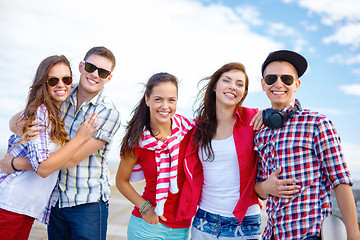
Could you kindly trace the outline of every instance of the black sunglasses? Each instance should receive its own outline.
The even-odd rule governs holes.
[[[85,62],[85,66],[84,68],[87,72],[92,73],[96,70],[98,70],[98,74],[101,78],[105,78],[109,76],[111,73],[110,71],[100,68],[99,68],[92,64],[88,62]]]
[[[280,77],[281,81],[285,84],[289,86],[293,84],[294,80],[294,77],[290,75],[280,75],[280,76],[274,74],[269,74],[264,77],[265,82],[267,85],[271,85],[275,83],[277,81],[278,77]]]
[[[47,84],[51,87],[53,87],[57,85],[60,80],[61,79],[65,85],[70,85],[72,82],[72,78],[71,76],[68,76],[64,77],[60,78],[60,79],[56,77],[52,77],[47,80]]]

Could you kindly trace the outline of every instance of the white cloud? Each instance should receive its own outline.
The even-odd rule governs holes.
[[[304,25],[306,30],[310,31],[315,32],[318,30],[318,26],[315,24],[306,24]]]
[[[118,66],[115,71],[115,78],[112,82],[112,89],[122,88],[133,89],[134,83],[145,82],[150,75],[158,71],[168,71],[173,73],[183,80],[183,87],[187,89],[186,95],[195,95],[196,90],[193,86],[199,79],[212,73],[223,64],[229,61],[239,61],[244,63],[250,75],[259,74],[258,66],[268,51],[281,46],[271,40],[256,34],[252,32],[239,14],[230,8],[213,4],[206,7],[196,1],[185,0],[177,1],[160,0],[156,1],[112,1],[106,0],[102,3],[107,9],[106,16],[99,17],[99,12],[95,6],[99,3],[93,0],[83,1],[75,1],[67,0],[57,4],[43,0],[36,3],[29,3],[19,4],[20,0],[2,3],[2,14],[0,25],[2,31],[7,33],[0,36],[2,54],[0,61],[8,63],[0,66],[1,71],[7,73],[13,72],[20,73],[13,68],[21,67],[27,77],[21,80],[27,82],[31,79],[38,63],[47,55],[63,53],[73,60],[74,72],[77,72],[77,65],[86,51],[94,45],[104,45],[112,49],[118,60]],[[119,101],[127,99],[134,94],[127,91],[121,94],[115,93]],[[261,88],[255,84],[250,84],[252,91]],[[16,75],[8,75],[9,79],[20,78]],[[32,65],[25,65],[28,60],[24,59],[32,59]],[[14,85],[10,83],[8,88]],[[26,93],[26,89],[20,92]],[[26,17],[26,22],[22,21]]]
[[[270,35],[279,36],[292,36],[297,32],[292,28],[287,26],[283,23],[269,23],[269,26],[267,31]]]
[[[360,46],[360,13],[360,1],[356,0],[315,0],[297,0],[298,4],[303,7],[309,9],[310,14],[315,13],[321,17],[323,24],[335,27],[335,33],[323,39],[324,43],[338,43],[342,45],[348,45],[357,48]],[[286,3],[293,2],[291,1],[283,1]]]
[[[350,85],[346,85],[340,86],[340,88],[345,94],[352,95],[360,96],[360,84],[354,84]]]
[[[215,4],[206,6],[195,0],[103,0],[100,5],[96,0],[73,0],[56,1],[39,0],[35,2],[19,0],[1,1],[0,16],[0,27],[5,34],[0,34],[0,71],[2,75],[2,98],[3,102],[19,101],[14,109],[19,107],[25,100],[29,87],[38,65],[43,58],[55,54],[63,54],[70,59],[76,79],[78,64],[88,49],[94,46],[104,45],[113,51],[117,59],[117,63],[112,80],[106,86],[108,93],[122,113],[122,123],[126,123],[133,106],[137,103],[142,93],[142,86],[137,83],[144,82],[153,74],[160,71],[167,71],[177,76],[180,81],[178,110],[190,113],[194,98],[197,93],[196,85],[199,80],[211,74],[225,63],[232,61],[238,61],[244,63],[250,78],[250,92],[261,91],[259,78],[262,61],[271,50],[281,48],[281,44],[251,31],[249,23],[244,21],[249,15],[241,15],[233,9]],[[10,107],[2,104],[0,110],[10,116]],[[4,132],[6,126],[0,126],[0,132]],[[105,9],[105,14],[98,10]],[[0,141],[7,141],[4,137]],[[258,24],[258,21],[250,23]]]
[[[353,73],[356,75],[360,76],[360,68],[357,68],[353,70]]]
[[[294,46],[295,44],[294,49],[297,52],[302,52],[305,47],[308,46],[308,42],[304,39],[300,38],[296,38],[295,41]]]
[[[347,53],[348,54],[336,54],[332,56],[329,58],[328,59],[329,62],[333,62],[338,63],[349,65],[356,64],[360,64],[360,54],[355,55],[350,53],[351,54]]]
[[[255,6],[245,5],[240,5],[235,8],[236,12],[240,15],[243,20],[251,24],[252,25],[262,25],[264,21],[259,18],[260,13],[259,12]]]
[[[360,46],[360,22],[358,23],[350,23],[347,25],[339,27],[334,34],[330,36],[323,39],[324,43],[330,43],[334,42],[338,43],[342,45],[349,45],[354,47],[357,48]],[[360,16],[360,11],[359,14]]]
[[[311,0],[298,0],[299,5],[307,8],[311,11],[316,13],[322,16],[324,22],[333,25],[340,21],[344,20],[350,22],[359,21],[360,19],[359,10],[360,12],[360,1],[356,0],[315,0],[317,1]]]
[[[294,28],[290,27],[283,23],[275,22],[277,23],[273,23],[269,22],[267,28],[267,32],[269,35],[278,37],[279,36],[286,37],[293,45],[293,49],[298,52],[302,52],[306,45],[307,46],[308,46],[308,42],[300,35],[298,31],[294,30]]]

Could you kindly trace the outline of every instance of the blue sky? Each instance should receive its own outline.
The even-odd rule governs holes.
[[[303,107],[318,111],[329,117],[335,125],[342,139],[345,156],[354,178],[360,179],[360,132],[359,128],[360,108],[360,1],[356,0],[257,0],[227,1],[191,0],[105,0],[100,2],[95,0],[80,1],[16,0],[10,1],[0,0],[0,27],[2,31],[0,38],[1,103],[0,112],[1,146],[6,147],[9,134],[8,119],[24,106],[28,90],[37,66],[43,58],[55,54],[64,54],[69,58],[72,64],[75,79],[78,79],[78,64],[88,49],[94,46],[103,45],[111,49],[117,58],[117,64],[112,81],[106,86],[106,90],[120,111],[123,125],[129,118],[129,114],[142,93],[142,84],[153,74],[160,71],[167,71],[177,76],[180,81],[178,112],[190,117],[192,113],[192,107],[197,91],[197,82],[202,78],[211,74],[225,63],[232,61],[242,62],[246,66],[250,81],[250,92],[243,105],[250,107],[263,108],[269,107],[270,103],[260,88],[260,67],[269,52],[280,49],[296,50],[308,59],[309,68],[302,78],[300,89],[296,95]],[[115,138],[110,157],[110,162],[117,166],[118,160],[118,146],[121,139],[122,129]]]

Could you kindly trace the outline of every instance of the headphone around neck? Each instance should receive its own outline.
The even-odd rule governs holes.
[[[285,114],[278,110],[269,108],[264,110],[262,114],[263,118],[263,121],[264,125],[272,129],[276,129],[282,127],[287,119],[292,117],[301,107],[300,103],[296,98],[294,107],[293,107],[285,112]]]

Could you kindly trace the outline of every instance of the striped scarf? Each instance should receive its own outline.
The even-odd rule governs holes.
[[[157,169],[156,201],[155,213],[159,216],[163,216],[164,206],[168,196],[168,191],[174,194],[178,192],[177,180],[179,152],[180,144],[185,135],[193,128],[195,124],[194,120],[190,120],[180,115],[176,114],[172,118],[172,135],[167,138],[164,142],[157,140],[146,128],[144,131],[141,142],[139,144],[140,148],[155,151],[155,158]],[[141,168],[139,164],[135,164],[130,180],[131,181],[138,181],[144,179],[144,176]]]

